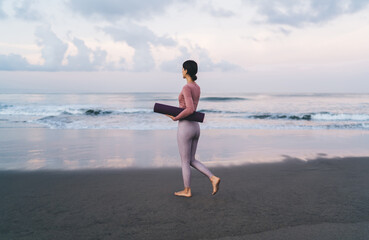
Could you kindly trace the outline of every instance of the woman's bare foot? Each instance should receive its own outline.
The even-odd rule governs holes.
[[[173,193],[175,194],[173,195],[179,196],[190,197],[192,196],[191,191],[192,190],[188,187],[185,187],[185,189],[181,191]]]
[[[219,190],[220,178],[216,177],[217,176],[212,176],[210,179],[212,183],[213,189],[212,195],[215,195],[218,191]]]

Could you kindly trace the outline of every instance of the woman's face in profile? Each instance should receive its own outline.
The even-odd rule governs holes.
[[[187,69],[186,71],[183,67],[182,70],[182,74],[184,79],[186,75],[187,73]]]

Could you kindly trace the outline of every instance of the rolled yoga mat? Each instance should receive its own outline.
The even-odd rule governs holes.
[[[168,115],[176,116],[185,109],[173,106],[157,103],[155,103],[154,108],[154,112],[165,114],[170,114]],[[183,119],[191,121],[203,122],[205,114],[204,113],[198,112],[195,111],[195,112],[188,116],[184,118]]]

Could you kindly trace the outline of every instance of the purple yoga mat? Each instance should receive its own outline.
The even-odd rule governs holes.
[[[175,117],[176,116],[185,109],[173,106],[157,103],[155,103],[154,108],[154,112],[171,115]],[[203,122],[205,114],[200,112],[196,112],[195,110],[195,112],[183,119],[192,121]]]

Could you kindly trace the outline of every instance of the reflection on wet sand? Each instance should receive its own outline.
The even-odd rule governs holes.
[[[46,160],[47,159],[31,159],[27,161],[27,169],[32,170],[42,168],[45,166]]]
[[[30,158],[26,163],[26,169],[32,170],[37,169],[44,167],[46,163],[46,159],[44,158],[42,158],[43,150],[41,149],[31,149],[27,151]]]
[[[116,168],[123,168],[132,167],[134,165],[135,159],[133,158],[128,158],[124,159],[119,157],[115,157],[117,158],[108,159],[104,162],[106,163],[99,167]]]
[[[5,137],[0,138],[0,169],[24,169],[28,170],[43,169],[76,169],[115,168],[180,167],[181,163],[176,138],[176,130],[151,130],[147,131],[121,130],[73,130],[69,129],[63,130],[57,130],[41,128],[27,129],[6,128],[0,130],[0,135]],[[299,130],[231,130],[202,130],[196,156],[198,160],[210,167],[239,165],[247,163],[263,163],[281,161],[287,158],[298,158],[304,160],[313,159],[320,156],[328,157],[359,156],[369,156],[369,151],[366,145],[369,140],[369,133],[361,131],[327,130],[323,131]]]

